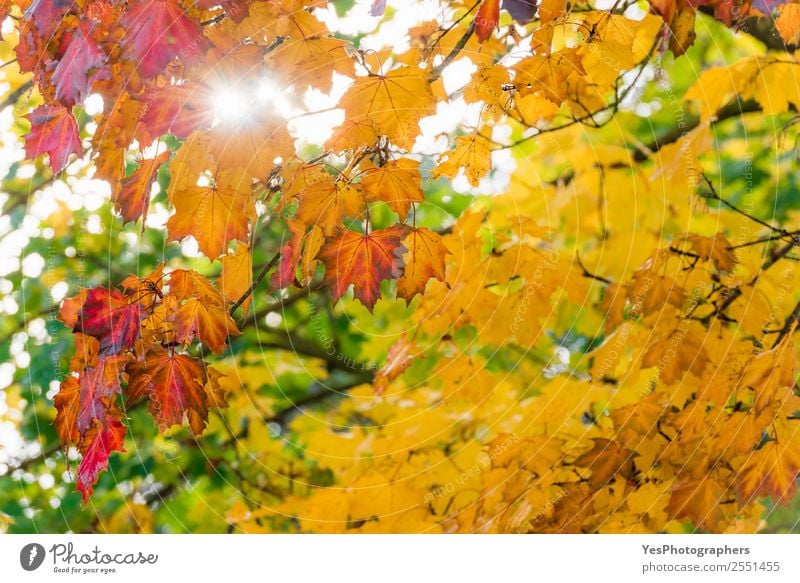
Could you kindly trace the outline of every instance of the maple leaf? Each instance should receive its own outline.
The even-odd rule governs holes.
[[[462,168],[470,184],[474,187],[478,186],[481,179],[488,174],[491,163],[491,153],[490,144],[487,139],[476,132],[470,136],[457,137],[455,150],[442,154],[438,159],[438,164],[433,170],[431,174],[434,179],[442,177],[455,178]]]
[[[796,491],[796,479],[800,471],[800,447],[795,440],[788,436],[780,441],[770,441],[760,449],[749,454],[746,462],[738,472],[737,481],[737,489],[740,500],[745,503],[750,502],[759,497],[769,496],[779,503],[787,505],[794,499]]]
[[[151,190],[159,167],[170,158],[172,152],[168,150],[152,158],[142,160],[138,168],[128,177],[123,180],[118,191],[113,194],[112,199],[116,208],[121,214],[125,223],[137,220],[146,216],[149,205]]]
[[[122,45],[128,59],[134,63],[140,76],[144,78],[151,78],[163,72],[167,64],[174,58],[179,56],[185,62],[191,62],[202,54],[207,46],[207,42],[198,23],[188,17],[177,0],[145,0],[129,4],[122,17],[121,22],[125,35]]]
[[[475,31],[480,42],[484,42],[489,39],[499,22],[500,4],[500,0],[483,0],[476,14],[474,21],[475,27]]]
[[[302,245],[306,229],[305,225],[299,221],[287,220],[286,224],[289,229],[289,239],[280,249],[281,257],[277,268],[270,278],[270,285],[273,290],[282,289],[293,284],[296,278],[296,272],[302,249]]]
[[[64,106],[71,106],[82,103],[89,93],[94,82],[99,79],[110,79],[110,73],[106,66],[107,57],[95,40],[91,36],[90,25],[82,22],[75,30],[70,33],[71,37],[68,45],[63,55],[56,66],[52,77],[55,88],[55,96]]]
[[[165,263],[161,262],[148,276],[142,277],[132,274],[123,280],[119,285],[123,290],[130,295],[134,295],[141,304],[153,306],[163,297],[164,275],[164,271]]]
[[[360,186],[329,178],[308,184],[301,195],[300,203],[296,216],[302,222],[320,227],[326,235],[331,235],[339,228],[344,218],[357,216],[365,210],[363,193]]]
[[[239,244],[235,252],[227,254],[221,258],[222,268],[218,284],[222,293],[230,302],[237,302],[251,287],[253,278],[252,253],[249,247],[244,244]],[[243,312],[247,313],[252,296],[249,296],[241,305]]]
[[[393,70],[385,75],[373,75],[357,78],[340,100],[340,105],[345,111],[345,117],[349,123],[364,123],[373,127],[377,135],[385,135],[399,147],[408,150],[412,148],[418,134],[420,119],[435,112],[435,101],[428,82],[428,75],[421,70],[403,66]]]
[[[470,103],[484,102],[489,110],[493,113],[500,113],[510,98],[503,88],[509,81],[509,69],[502,65],[495,64],[478,69],[473,75],[470,81],[464,89],[463,94],[465,102]]]
[[[636,471],[634,459],[638,454],[626,448],[621,447],[616,442],[601,438],[593,438],[593,448],[579,457],[575,461],[576,466],[589,468],[592,472],[588,482],[594,488],[598,488],[607,484],[617,473],[627,479],[633,478]]]
[[[735,257],[733,251],[730,249],[731,245],[722,233],[718,233],[712,238],[688,233],[678,237],[683,239],[689,244],[693,251],[699,255],[702,259],[713,261],[717,269],[721,272],[730,272],[733,268],[735,264]]]
[[[128,147],[134,139],[136,124],[141,112],[141,103],[124,94],[113,103],[108,113],[94,117],[97,127],[92,138],[92,147],[97,153],[94,162],[97,177],[109,182],[113,190],[117,188],[125,173],[125,154]]]
[[[88,290],[81,287],[75,297],[71,298],[65,298],[59,308],[58,319],[68,327],[73,328],[77,322],[81,309],[85,303],[88,292]]]
[[[404,339],[393,344],[390,348],[388,352],[386,361],[381,369],[376,373],[374,383],[375,394],[383,394],[391,382],[395,379],[412,364],[414,358],[417,354],[417,350],[413,343]]]
[[[100,349],[100,345],[97,339],[80,333],[75,333],[75,352],[70,361],[70,371],[77,372],[83,371],[84,369],[94,367],[97,363]]]
[[[170,295],[175,297],[180,300],[187,300],[198,298],[210,305],[224,306],[224,298],[220,292],[201,274],[192,270],[177,269],[170,273],[169,290]]]
[[[800,5],[791,3],[780,6],[778,16],[775,20],[775,27],[787,45],[797,45],[800,40]]]
[[[183,84],[179,85],[168,85],[149,94],[145,100],[146,108],[139,118],[139,124],[137,128],[137,135],[142,143],[149,144],[159,137],[168,133],[180,138],[188,138],[196,129],[211,127],[213,120],[213,109],[206,104],[202,103],[201,99],[204,95],[195,84]]]
[[[658,368],[660,379],[669,384],[680,381],[686,373],[690,372],[697,376],[701,374],[708,363],[705,349],[695,336],[684,331],[676,330],[651,343],[645,353],[642,360],[642,368],[648,368],[654,366]]]
[[[210,132],[210,150],[219,168],[244,170],[253,177],[262,180],[267,180],[276,160],[280,158],[289,159],[295,154],[294,140],[288,133],[285,120],[273,114],[266,108],[252,109],[247,117],[237,121],[215,125]]]
[[[124,452],[124,439],[127,429],[119,419],[110,414],[101,419],[96,419],[92,428],[85,436],[82,445],[83,456],[78,467],[76,486],[76,490],[82,494],[83,503],[86,504],[92,493],[99,474],[107,468],[110,454],[115,451]]]
[[[174,187],[172,182],[168,191],[169,199],[175,208],[175,214],[169,218],[167,224],[170,240],[178,241],[187,236],[192,236],[196,239],[201,250],[209,259],[215,259],[227,251],[228,243],[233,240],[247,241],[249,232],[250,220],[255,218],[255,206],[252,196],[252,179],[243,169],[222,170],[217,177],[216,183],[210,186],[188,186],[184,188]]]
[[[305,37],[301,39],[288,39],[280,44],[276,49],[267,54],[266,61],[279,80],[312,87],[329,94],[333,86],[333,72],[350,77],[355,75],[354,65],[346,50],[350,43],[343,40],[324,36],[322,37]]]
[[[403,158],[398,160],[389,161],[381,167],[369,170],[363,175],[362,182],[367,202],[383,201],[387,203],[390,208],[397,213],[402,221],[408,214],[412,203],[425,201],[421,185],[421,179],[418,169],[419,163],[413,160]]]
[[[401,243],[406,229],[402,226],[396,225],[389,228],[370,232],[363,234],[352,231],[347,231],[331,240],[323,246],[318,256],[326,266],[325,280],[332,290],[333,302],[338,301],[352,283],[354,286],[354,296],[371,311],[380,295],[380,284],[381,280],[397,278],[402,274],[402,256],[407,250]]]
[[[669,515],[674,518],[687,518],[691,520],[697,525],[711,532],[715,532],[720,523],[725,519],[721,506],[726,497],[726,490],[718,481],[709,476],[698,478],[690,478],[682,479],[673,486],[667,508]]]
[[[48,153],[51,168],[55,174],[59,172],[67,165],[70,154],[82,155],[82,149],[76,121],[72,114],[66,107],[59,105],[41,105],[26,117],[31,121],[31,129],[25,137],[25,151],[28,159],[32,159],[41,154]]]
[[[121,383],[125,381],[124,369],[132,359],[131,354],[125,354],[106,357],[100,359],[95,367],[82,372],[79,378],[80,395],[79,400],[79,409],[75,421],[75,426],[82,435],[90,428],[94,420],[104,418],[106,412],[112,404],[115,396],[121,393]]]
[[[403,246],[408,250],[404,257],[404,268],[403,275],[397,280],[397,295],[408,302],[416,295],[424,292],[427,283],[432,277],[443,282],[445,277],[445,257],[450,253],[442,241],[441,236],[427,228],[412,228],[403,240]]]
[[[54,424],[58,436],[61,443],[65,445],[76,443],[80,438],[80,434],[76,426],[76,421],[80,408],[80,385],[77,377],[71,375],[64,378],[60,385],[59,391],[53,398],[55,408],[57,412]]]
[[[24,13],[25,18],[34,23],[40,37],[49,41],[54,34],[63,18],[67,13],[73,4],[73,0],[33,0]]]
[[[129,299],[116,289],[92,288],[87,291],[86,298],[81,308],[72,331],[92,336],[100,340],[101,354],[113,354],[132,347],[139,334],[140,323],[145,315],[144,307],[138,302],[131,303]]]
[[[211,349],[214,353],[222,353],[225,349],[228,336],[235,336],[240,333],[233,320],[225,309],[219,305],[209,304],[193,297],[182,304],[172,318],[175,329],[176,341],[183,343],[188,343],[197,338]]]
[[[141,362],[137,362],[128,367],[129,381],[126,393],[130,403],[134,403],[144,397],[149,397],[149,410],[162,430],[183,423],[184,414],[189,414],[190,426],[195,435],[201,434],[208,419],[207,396],[204,388],[207,378],[202,362],[187,355],[160,349],[154,349],[149,351]]]

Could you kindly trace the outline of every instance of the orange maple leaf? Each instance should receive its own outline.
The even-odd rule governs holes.
[[[380,295],[380,284],[381,280],[397,278],[402,274],[402,256],[407,250],[400,242],[406,231],[404,226],[396,225],[386,229],[373,231],[363,234],[352,231],[347,231],[331,240],[323,247],[318,256],[326,266],[326,282],[331,288],[334,302],[338,301],[352,283],[354,286],[354,295],[371,311]]]

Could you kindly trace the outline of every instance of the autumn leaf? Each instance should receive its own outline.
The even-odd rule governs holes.
[[[500,0],[483,0],[476,14],[474,21],[476,34],[481,43],[489,39],[494,30],[498,26],[500,11]]]
[[[53,80],[55,87],[55,97],[65,106],[71,106],[82,103],[89,93],[94,82],[99,79],[108,79],[110,74],[106,66],[107,57],[98,44],[92,37],[89,24],[82,22],[71,34],[71,38],[64,53],[55,68],[53,75]]]
[[[154,349],[146,354],[143,360],[132,364],[128,369],[130,379],[126,392],[129,403],[134,403],[145,397],[149,402],[149,410],[162,430],[182,423],[186,414],[189,418],[191,429],[195,435],[202,434],[207,420],[207,397],[204,387],[207,378],[202,362],[185,354],[178,354],[168,350]]]
[[[208,257],[213,260],[226,252],[228,244],[231,240],[247,241],[249,232],[250,221],[255,217],[255,206],[252,197],[252,185],[250,176],[242,169],[220,171],[214,184],[207,186],[190,186],[180,189],[171,184],[168,193],[176,212],[167,222],[167,227],[171,240],[180,240],[187,236],[192,236],[196,239],[201,250]]]
[[[34,24],[40,36],[45,39],[52,36],[58,27],[59,23],[70,8],[71,0],[35,0],[29,4],[24,13],[25,17],[31,20]]]
[[[179,56],[185,62],[190,62],[201,55],[207,44],[198,23],[189,18],[177,0],[143,0],[129,5],[121,20],[125,36],[122,43],[126,56],[136,67],[141,77],[150,78],[162,73],[167,64],[174,58]]]
[[[681,237],[679,236],[678,241],[682,238],[691,248],[693,252],[699,255],[702,259],[712,261],[716,267],[721,272],[730,272],[733,268],[735,264],[735,256],[731,248],[731,244],[725,237],[723,233],[718,233],[712,238],[688,233]]]
[[[75,296],[71,298],[65,298],[59,308],[58,319],[69,328],[74,328],[78,320],[82,308],[86,300],[88,294],[88,290],[84,288],[80,288]]]
[[[707,365],[705,349],[695,336],[684,329],[676,329],[650,344],[643,357],[642,368],[657,367],[659,372],[660,379],[669,384],[680,381],[686,372],[691,372],[698,377]]]
[[[94,485],[97,480],[99,473],[107,468],[110,455],[115,451],[124,452],[124,439],[127,429],[118,418],[108,414],[105,418],[95,420],[92,429],[85,435],[82,445],[83,456],[78,467],[76,485],[76,490],[82,494],[83,502],[85,505],[92,494]]]
[[[288,133],[285,120],[264,108],[252,109],[246,118],[215,125],[210,131],[210,151],[219,168],[242,170],[254,178],[265,181],[275,165],[275,160],[291,158],[295,154],[294,140]]]
[[[362,179],[365,197],[368,202],[382,201],[387,203],[391,209],[397,213],[402,221],[407,216],[413,202],[423,202],[424,197],[421,185],[421,178],[418,170],[419,162],[404,158],[397,160],[390,161],[381,167],[367,171]]]
[[[785,439],[778,441],[770,441],[761,448],[747,455],[746,461],[738,472],[737,491],[742,502],[749,502],[758,497],[769,496],[778,502],[787,505],[792,501],[796,492],[796,479],[800,471],[800,448],[794,439],[787,435]]]
[[[474,73],[470,81],[464,89],[463,95],[465,102],[470,103],[484,102],[493,113],[498,113],[502,111],[510,99],[510,95],[504,90],[510,79],[508,67],[498,64],[480,68]]]
[[[177,342],[188,343],[195,339],[199,339],[215,353],[222,353],[227,347],[226,341],[228,337],[238,335],[239,331],[233,320],[225,309],[219,305],[207,304],[196,298],[192,298],[183,303],[174,315],[173,319]]]
[[[266,60],[279,80],[310,86],[328,94],[332,90],[334,73],[351,77],[355,74],[354,65],[346,50],[349,45],[347,41],[326,36],[316,36],[297,39],[288,38],[266,56]]]
[[[303,241],[306,229],[304,224],[297,221],[287,220],[286,225],[289,230],[288,240],[280,247],[280,259],[277,268],[270,278],[270,285],[272,289],[282,289],[293,284],[296,278],[296,271],[301,254]]]
[[[787,45],[796,45],[800,39],[800,5],[788,3],[779,7],[779,11],[778,16],[775,20],[775,27]]]
[[[65,107],[58,105],[41,105],[26,117],[31,121],[31,129],[25,138],[25,149],[26,155],[30,160],[44,153],[49,155],[51,169],[56,173],[60,172],[67,164],[70,154],[82,155],[82,149],[76,121],[71,112]]]
[[[218,289],[214,287],[208,279],[201,274],[193,270],[180,269],[176,269],[169,274],[169,295],[173,296],[179,300],[189,300],[197,298],[209,305],[224,306],[224,298]]]
[[[252,253],[249,247],[244,244],[239,244],[234,252],[227,254],[221,258],[222,268],[219,281],[220,292],[231,302],[236,302],[251,288],[253,276]],[[241,305],[243,312],[247,312],[252,297],[247,297]]]
[[[419,131],[419,120],[435,112],[435,101],[429,85],[427,75],[421,70],[415,70],[409,67],[399,67],[384,75],[373,75],[357,78],[340,100],[340,105],[345,111],[345,118],[351,123],[365,123],[373,127],[377,135],[385,135],[400,148],[410,150]]]
[[[139,335],[140,323],[145,316],[144,307],[136,301],[132,302],[116,289],[92,288],[87,291],[86,299],[81,308],[73,328],[73,332],[79,332],[97,338],[100,342],[100,346],[102,354],[114,354],[132,346]]]
[[[638,455],[633,451],[621,447],[616,442],[600,438],[593,438],[593,448],[579,457],[575,461],[576,466],[589,468],[591,471],[590,482],[595,488],[604,485],[618,474],[627,479],[633,478],[635,470],[634,458]]]
[[[360,185],[350,184],[329,178],[308,184],[300,196],[300,205],[297,212],[297,218],[304,223],[316,225],[322,229],[326,235],[332,235],[340,226],[344,218],[357,216],[365,211],[364,198]]]
[[[431,278],[444,282],[445,274],[445,257],[450,253],[442,241],[441,236],[426,227],[411,229],[401,243],[408,250],[403,258],[405,267],[402,275],[397,282],[397,296],[409,301],[416,295],[424,292],[426,285]]]
[[[75,333],[75,352],[70,361],[70,371],[75,372],[83,371],[84,369],[94,367],[97,363],[100,350],[100,344],[96,338],[80,333]]]
[[[206,92],[194,84],[183,84],[181,85],[169,85],[157,89],[146,96],[145,103],[146,107],[138,118],[137,135],[143,143],[149,144],[164,134],[172,134],[179,138],[188,138],[195,130],[210,127],[213,122],[213,109],[203,101]]]
[[[146,217],[150,199],[151,190],[159,167],[170,158],[171,152],[167,150],[153,158],[143,160],[137,169],[128,177],[122,181],[119,191],[115,193],[112,199],[117,209],[121,214],[124,222],[135,221],[142,217]]]
[[[352,231],[347,231],[327,242],[323,247],[318,256],[326,266],[326,282],[331,288],[334,302],[338,301],[352,283],[355,297],[371,311],[380,296],[380,281],[399,277],[402,272],[402,256],[406,251],[401,242],[406,230],[401,226],[396,225],[386,229],[373,231],[363,234]]]
[[[57,412],[54,424],[61,443],[66,445],[76,443],[80,439],[80,434],[76,426],[76,422],[80,409],[80,386],[77,377],[71,375],[65,377],[61,382],[58,393],[53,398],[55,408]]]
[[[417,352],[416,347],[410,342],[404,339],[393,344],[390,348],[388,352],[386,361],[381,369],[376,374],[374,384],[376,394],[383,394],[386,390],[391,382],[399,376],[411,365]]]
[[[725,488],[710,476],[698,478],[685,478],[673,486],[667,508],[670,516],[676,518],[685,518],[690,520],[695,524],[711,532],[716,532],[719,525],[724,519],[724,515],[720,505],[724,502],[726,495]]]
[[[474,187],[478,186],[481,179],[488,174],[491,162],[491,151],[489,141],[476,132],[470,136],[462,136],[457,139],[455,149],[440,156],[438,160],[438,164],[432,171],[432,178],[448,177],[452,179],[456,177],[462,168],[470,184]]]
[[[121,394],[122,384],[127,378],[123,370],[133,358],[130,354],[124,354],[107,357],[100,359],[95,367],[84,371],[80,374],[79,381],[80,394],[79,399],[79,409],[76,416],[75,425],[78,431],[83,435],[89,430],[94,420],[103,419],[107,410],[111,407],[117,395]]]

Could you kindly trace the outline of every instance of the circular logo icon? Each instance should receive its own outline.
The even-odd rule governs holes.
[[[33,571],[40,567],[45,558],[45,550],[43,546],[37,543],[30,543],[23,547],[20,553],[20,563],[23,569],[27,571]]]

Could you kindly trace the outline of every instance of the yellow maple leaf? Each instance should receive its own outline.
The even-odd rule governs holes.
[[[404,66],[393,70],[384,75],[370,75],[357,78],[342,97],[339,106],[345,110],[345,118],[351,123],[364,123],[373,127],[377,135],[383,135],[399,147],[408,150],[412,148],[418,134],[420,119],[435,112],[435,100],[429,84],[429,75],[422,70]]]
[[[478,186],[481,179],[488,174],[491,162],[491,152],[489,140],[476,132],[469,136],[461,136],[456,141],[456,147],[452,151],[444,153],[438,159],[438,164],[432,171],[432,178],[444,177],[455,178],[462,168],[470,184],[474,187]]]
[[[167,224],[170,240],[180,240],[187,236],[194,236],[202,252],[212,260],[226,252],[228,243],[233,240],[246,241],[249,233],[250,221],[255,218],[255,206],[252,196],[252,181],[249,174],[243,168],[221,171],[216,178],[215,183],[208,186],[187,186],[183,189],[173,188],[172,183],[168,190],[169,200],[175,208],[175,214],[169,218]]]

